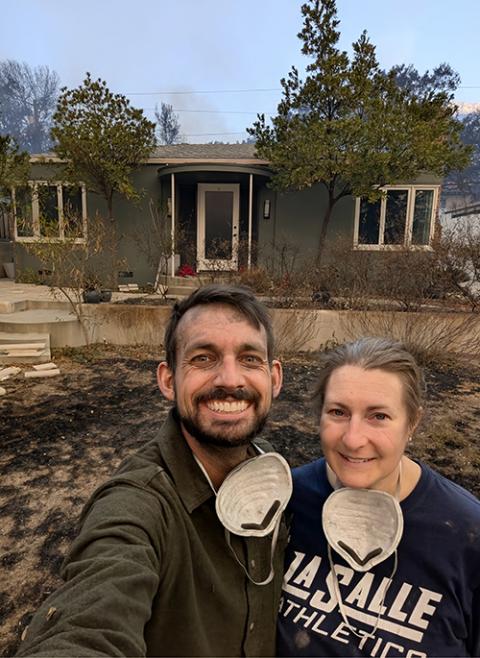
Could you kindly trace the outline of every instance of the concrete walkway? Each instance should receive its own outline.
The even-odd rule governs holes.
[[[50,302],[55,301],[47,285],[21,284],[7,278],[0,278],[0,304],[3,304],[29,300],[36,301],[43,301]],[[59,293],[59,298],[64,296]]]
[[[5,278],[0,278],[0,335],[21,333],[26,335],[32,333],[49,334],[52,347],[68,345],[76,346],[85,344],[85,336],[80,324],[69,302],[59,290],[53,291],[46,285],[21,284]],[[130,293],[115,292],[112,296],[112,301],[117,301],[128,298],[146,296],[140,292]],[[98,305],[86,305],[84,313],[86,318],[96,310],[90,307]]]
[[[0,314],[22,311],[29,309],[58,310],[63,309],[68,310],[70,305],[64,294],[58,289],[51,290],[49,286],[32,284],[21,284],[6,278],[0,278]],[[147,296],[147,293],[135,292],[114,292],[112,295],[112,302],[134,297],[142,297]],[[22,302],[30,302],[30,304],[22,304]]]

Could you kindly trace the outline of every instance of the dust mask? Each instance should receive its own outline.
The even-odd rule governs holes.
[[[223,526],[231,533],[242,536],[264,537],[272,532],[278,524],[282,513],[285,509],[292,492],[292,481],[290,469],[285,459],[277,453],[269,452],[243,462],[227,475],[217,494],[216,503],[216,512]]]
[[[329,546],[343,557],[355,571],[365,572],[384,561],[396,551],[403,532],[403,517],[401,508],[396,498],[386,492],[367,489],[339,488],[326,499],[322,514],[322,524]]]
[[[216,513],[225,530],[226,541],[235,559],[244,571],[246,575],[255,585],[267,585],[274,577],[273,561],[282,515],[292,494],[292,479],[290,469],[285,459],[277,453],[270,452],[261,454],[243,462],[230,472],[216,492],[202,464],[197,461],[216,495]],[[272,534],[271,547],[270,571],[266,579],[259,582],[254,580],[238,557],[231,543],[231,534],[247,537],[265,537]]]
[[[365,635],[359,633],[348,621],[339,586],[332,555],[332,550],[336,551],[356,572],[366,572],[394,555],[392,571],[384,587],[376,621],[372,631],[366,636],[373,637],[378,626],[385,598],[398,566],[397,548],[403,534],[403,514],[397,498],[385,492],[368,489],[357,489],[345,487],[336,489],[326,500],[322,513],[322,525],[328,544],[328,555],[335,593],[342,619],[351,632],[360,638]],[[397,496],[400,490],[400,473],[397,485]]]

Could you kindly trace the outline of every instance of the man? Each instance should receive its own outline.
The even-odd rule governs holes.
[[[254,497],[261,497],[272,477],[249,476],[237,486],[233,478],[252,464],[265,464],[261,457],[248,459],[269,448],[254,438],[262,429],[273,399],[280,391],[282,380],[281,364],[273,358],[273,336],[268,312],[246,288],[212,285],[197,290],[187,299],[175,305],[165,335],[166,362],[159,365],[157,374],[160,391],[175,404],[157,438],[123,463],[115,476],[95,492],[83,513],[81,530],[63,567],[66,583],[42,605],[29,627],[18,655],[71,656],[113,655],[134,656],[253,656],[274,655],[275,620],[280,596],[285,529],[277,522],[273,537],[262,532],[286,503],[276,490],[272,506],[259,523],[237,523],[238,503],[256,487]],[[219,488],[232,480],[234,495]]]

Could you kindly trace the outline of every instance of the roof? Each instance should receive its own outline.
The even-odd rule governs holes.
[[[245,159],[250,160],[255,158],[255,145],[250,143],[236,144],[186,144],[165,145],[156,147],[150,157],[158,159],[189,159],[204,160],[213,159],[238,160]]]
[[[236,144],[185,144],[165,145],[157,146],[144,162],[152,164],[163,164],[168,165],[186,163],[184,164],[204,163],[252,165],[256,166],[268,164],[268,161],[255,157],[255,144],[250,143]],[[54,152],[44,154],[32,154],[31,161],[36,162],[62,162]]]

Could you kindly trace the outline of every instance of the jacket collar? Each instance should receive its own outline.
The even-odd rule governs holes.
[[[171,409],[163,426],[162,437],[159,442],[160,453],[167,470],[184,505],[190,514],[208,499],[216,496],[200,467],[197,463],[194,456],[183,435],[176,411]],[[252,443],[248,450],[252,457],[259,453]]]

